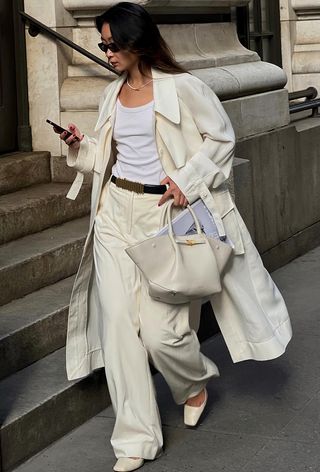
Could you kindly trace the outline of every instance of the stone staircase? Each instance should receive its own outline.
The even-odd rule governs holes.
[[[9,470],[96,414],[108,405],[109,401],[104,374],[101,370],[82,380],[69,382],[66,377],[65,364],[65,341],[68,306],[75,272],[78,266],[88,225],[90,186],[85,184],[75,203],[65,198],[70,184],[51,182],[50,163],[50,154],[45,152],[11,154],[0,158],[0,381],[0,443],[1,459],[0,468],[2,472]]]

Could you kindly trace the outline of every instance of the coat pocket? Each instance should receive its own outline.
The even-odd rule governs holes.
[[[238,255],[246,253],[245,251],[240,227],[235,210],[236,208],[235,204],[230,194],[229,190],[225,189],[225,190],[218,192],[214,191],[212,194],[214,200],[214,204],[220,215],[227,235],[230,239],[234,245],[234,254]]]

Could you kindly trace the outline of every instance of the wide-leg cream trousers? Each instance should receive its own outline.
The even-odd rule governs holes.
[[[146,283],[139,270],[126,253],[125,248],[153,235],[161,228],[165,205],[157,207],[161,196],[152,194],[139,194],[119,188],[109,180],[103,190],[94,228],[94,255],[95,273],[100,309],[100,338],[104,356],[106,378],[116,419],[111,441],[116,457],[134,456],[153,460],[163,445],[161,422],[156,400],[154,385],[149,366],[149,360],[164,377],[170,388],[176,404],[182,404],[190,397],[200,392],[211,377],[219,375],[216,365],[202,354],[196,334],[189,326],[189,304],[171,305],[155,301],[148,295]],[[156,265],[166,264],[165,260],[153,260]]]

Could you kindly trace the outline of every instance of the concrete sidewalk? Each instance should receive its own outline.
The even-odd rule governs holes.
[[[221,335],[203,344],[203,352],[214,360],[220,369],[221,377],[208,385],[209,401],[201,422],[196,429],[187,429],[183,424],[183,408],[175,405],[166,385],[159,374],[155,378],[165,440],[164,454],[156,461],[146,463],[142,470],[156,472],[186,472],[190,471],[205,472],[209,471],[216,472],[320,472],[320,251],[319,247],[273,273],[273,277],[285,297],[292,320],[294,336],[285,355],[273,361],[263,362],[248,361],[233,365]],[[115,421],[111,406],[16,469],[20,472],[110,472],[115,461],[109,439]]]

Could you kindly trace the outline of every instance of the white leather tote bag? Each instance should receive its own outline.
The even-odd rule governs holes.
[[[197,234],[180,236],[174,234],[172,226],[172,209],[173,201],[170,201],[166,208],[165,218],[168,224],[168,234],[152,237],[136,245],[127,248],[126,252],[139,268],[148,282],[149,288],[149,295],[153,298],[164,303],[175,304],[187,303],[192,300],[210,296],[221,291],[221,275],[232,253],[232,247],[218,239],[207,237],[201,230],[199,222],[192,208],[188,206],[196,225]]]

